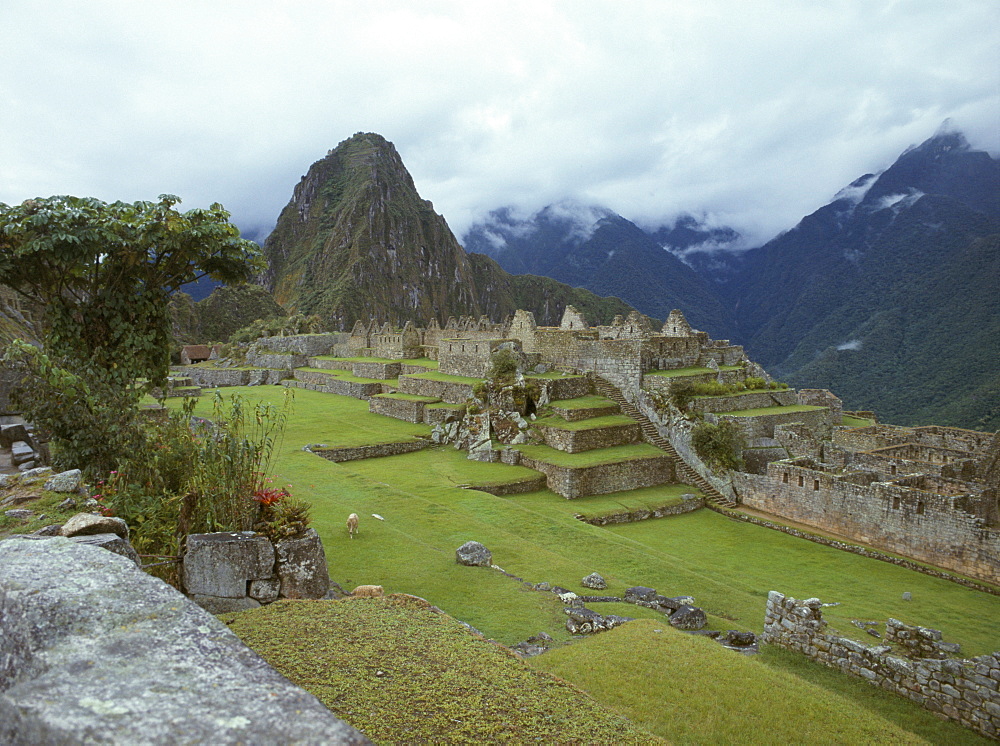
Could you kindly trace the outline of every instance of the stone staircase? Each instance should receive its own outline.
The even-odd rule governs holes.
[[[622,412],[639,423],[645,441],[663,450],[674,462],[677,474],[684,482],[698,487],[705,496],[707,501],[721,508],[734,508],[738,504],[725,496],[695,470],[688,465],[668,440],[661,435],[653,423],[635,406],[628,401],[617,387],[596,374],[592,379],[599,394],[617,403]]]

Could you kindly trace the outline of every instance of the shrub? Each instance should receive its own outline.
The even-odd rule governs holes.
[[[700,422],[692,429],[692,445],[696,453],[701,460],[713,469],[741,469],[744,464],[742,457],[742,451],[745,446],[745,441],[742,431],[737,424],[727,420],[723,420],[715,424]]]
[[[516,378],[518,362],[517,358],[511,350],[503,348],[493,354],[491,360],[491,367],[487,376],[488,379],[499,384],[510,383]]]

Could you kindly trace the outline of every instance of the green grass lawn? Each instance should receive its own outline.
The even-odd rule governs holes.
[[[614,463],[638,459],[664,456],[664,452],[652,445],[645,443],[639,443],[598,449],[577,453],[568,453],[543,445],[517,445],[512,447],[532,459],[559,466],[582,468],[601,464]]]
[[[534,421],[537,426],[556,428],[560,430],[575,431],[587,430],[608,427],[637,424],[635,420],[623,415],[610,415],[588,419],[569,421],[557,416],[545,417]]]
[[[376,398],[400,400],[414,402],[421,402],[430,404],[442,402],[439,398],[412,394],[398,393],[390,393],[388,394],[378,394],[373,396],[372,398]]]
[[[430,369],[437,369],[439,365],[438,361],[427,358],[417,358],[413,359],[405,359],[400,362],[409,365],[422,367]]]
[[[689,366],[689,367],[667,370],[655,370],[647,371],[644,375],[651,375],[667,377],[679,377],[710,374],[714,374],[719,372],[709,368],[700,366]],[[741,366],[719,366],[719,371],[728,371],[739,370]]]
[[[632,524],[596,528],[572,517],[592,499],[566,500],[547,491],[499,497],[457,486],[525,478],[531,469],[470,461],[450,446],[380,459],[335,464],[300,449],[307,444],[351,445],[399,440],[430,433],[428,427],[368,413],[366,402],[299,389],[275,467],[280,482],[313,505],[313,524],[323,539],[332,578],[346,588],[363,583],[382,584],[388,591],[418,595],[508,645],[545,630],[558,640],[567,640],[561,604],[553,594],[527,590],[520,582],[488,569],[462,567],[455,562],[455,549],[469,539],[483,542],[493,553],[493,562],[531,583],[546,581],[583,593],[581,579],[595,570],[607,578],[609,595],[622,595],[628,586],[647,585],[667,595],[691,595],[707,610],[712,628],[761,630],[767,592],[774,589],[798,598],[813,597],[842,604],[824,611],[837,633],[862,635],[849,620],[884,620],[888,617],[943,630],[945,640],[962,643],[965,656],[1000,650],[1000,597],[970,590],[950,582],[734,520],[707,510]],[[880,704],[881,693],[859,682],[860,689],[839,692],[857,705],[879,713],[902,711],[914,719],[925,714],[914,705],[892,697],[889,705]],[[785,661],[762,655],[759,663],[833,690],[824,670],[799,669]],[[758,708],[736,682],[714,702],[720,708]],[[638,672],[658,659],[646,641],[632,647],[624,660]],[[281,390],[274,387],[235,388],[251,402],[265,399],[280,403]],[[352,511],[361,515],[360,535],[349,540],[344,521]],[[674,727],[694,727],[698,716],[664,708],[662,719],[693,718]],[[686,691],[705,691],[706,684],[686,684],[682,675],[674,683]],[[668,666],[659,665],[658,675],[672,681]],[[197,412],[210,412],[210,402],[201,399]],[[794,721],[806,728],[809,719],[796,713]],[[628,495],[602,496],[601,500],[629,500]],[[594,694],[604,702],[619,702],[608,694]],[[905,591],[912,593],[912,601],[901,601]],[[634,687],[649,686],[644,677]],[[832,672],[838,682],[849,678]]]
[[[313,359],[352,363],[379,363],[383,364],[398,363],[402,362],[401,360],[378,357],[340,357],[328,356],[313,356]]]
[[[375,379],[355,376],[348,371],[333,369],[324,369],[308,367],[302,367],[294,370],[321,374],[342,381],[353,383],[369,384],[370,383],[394,386],[398,385],[398,379]]]
[[[841,425],[849,427],[868,427],[875,424],[874,420],[847,415],[843,415]]]
[[[717,413],[717,416],[753,417],[765,415],[770,415],[812,411],[816,411],[825,409],[825,407],[805,405],[787,405],[783,406],[779,406],[759,408],[755,408]]]
[[[407,377],[430,380],[454,383],[459,383],[473,385],[480,383],[483,379],[446,374],[440,372],[436,370],[429,370],[425,373],[413,374],[405,374]]]
[[[571,399],[551,401],[551,406],[562,409],[570,410],[581,409],[593,409],[617,406],[616,403],[606,397],[594,395],[590,395]]]
[[[480,640],[451,618],[434,612],[416,598],[395,597],[324,601],[282,602],[226,617],[231,629],[295,684],[311,692],[340,718],[358,728],[376,743],[562,743],[649,744],[657,739],[621,715],[609,710],[568,683],[526,665],[503,650]]]

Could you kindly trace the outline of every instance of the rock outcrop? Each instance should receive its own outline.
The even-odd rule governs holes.
[[[244,645],[226,626],[163,582],[144,573],[120,556],[59,537],[43,540],[9,539],[0,543],[0,744],[85,743],[159,744],[188,743],[234,744],[238,743],[369,744],[365,735],[339,720],[314,697],[290,683]]]

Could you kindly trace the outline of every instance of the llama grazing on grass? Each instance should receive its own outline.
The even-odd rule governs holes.
[[[351,596],[356,597],[384,597],[384,592],[382,585],[360,585],[351,592]]]
[[[358,525],[359,521],[359,516],[355,513],[351,513],[346,522],[347,527],[349,532],[350,538],[353,539],[355,533],[359,533]]]

